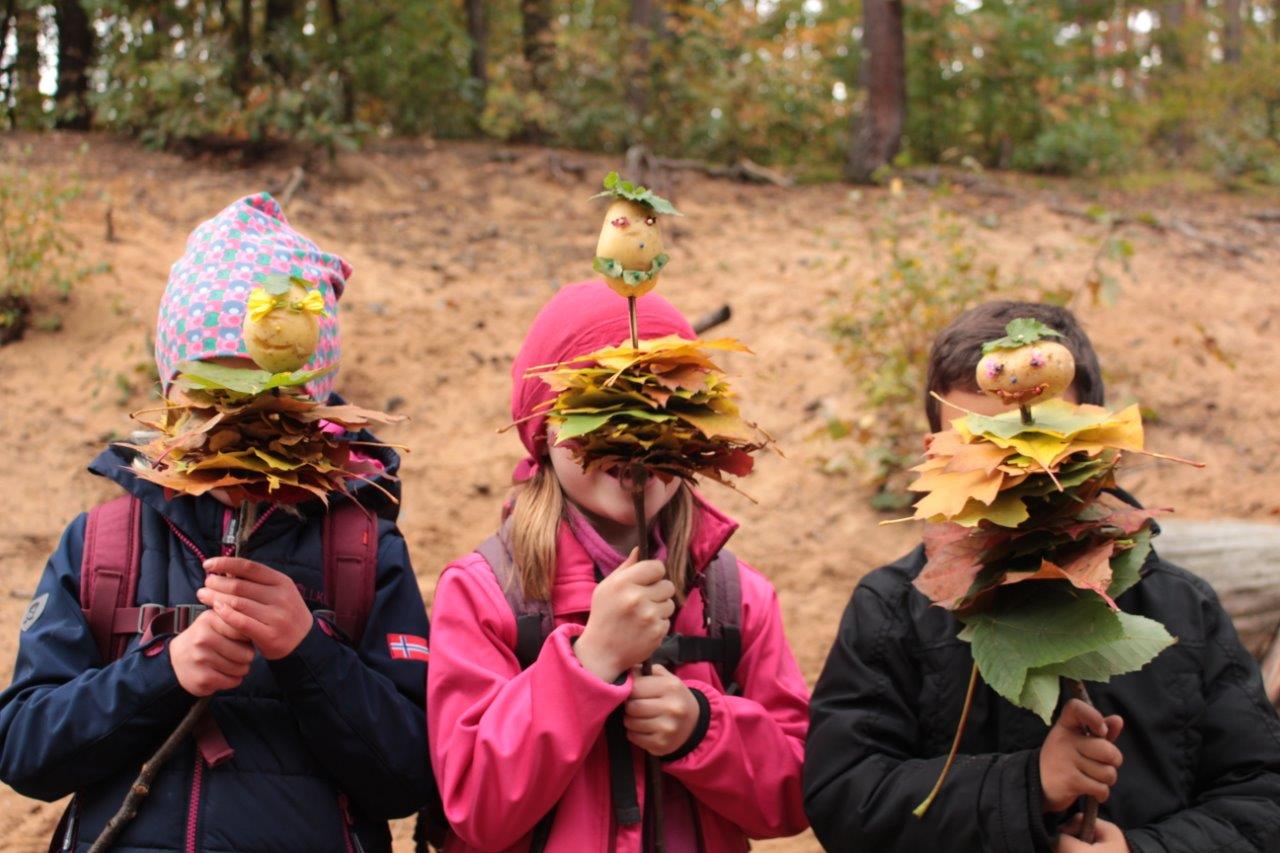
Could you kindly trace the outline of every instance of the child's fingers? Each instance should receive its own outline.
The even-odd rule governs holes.
[[[643,718],[628,715],[624,717],[624,726],[630,733],[658,735],[664,732],[668,729],[667,723],[659,717]]]
[[[1077,731],[1084,730],[1095,736],[1104,736],[1107,732],[1104,718],[1099,710],[1078,699],[1071,699],[1066,704],[1058,720],[1058,724]]]
[[[1103,783],[1109,787],[1114,786],[1118,780],[1118,771],[1115,766],[1099,762],[1080,756],[1078,759],[1077,768],[1092,780]]]
[[[621,569],[630,567],[635,564],[639,559],[639,551],[638,547],[633,547],[628,555],[621,565],[617,568]]]
[[[268,602],[273,594],[275,587],[248,579],[235,577],[210,574],[205,577],[205,586],[217,592],[264,602]]]
[[[1118,768],[1123,765],[1123,755],[1119,748],[1108,740],[1101,738],[1082,738],[1076,742],[1076,749],[1079,754],[1084,757],[1100,763],[1110,765]]]
[[[660,698],[644,699],[633,699],[627,701],[625,708],[625,716],[640,719],[652,718],[664,716],[669,711],[665,699]]]
[[[632,679],[632,689],[629,697],[629,701],[644,699],[654,699],[665,695],[668,689],[665,678],[656,674],[647,676],[642,675]]]
[[[206,590],[198,590],[197,596],[202,602],[214,608],[215,613],[232,629],[241,633],[253,641],[262,636],[268,631],[268,626],[264,623],[231,605],[225,597]]]
[[[268,584],[277,581],[280,573],[266,566],[243,558],[233,557],[214,557],[204,561],[203,566],[206,572],[213,574],[229,575]]]
[[[650,559],[636,562],[618,571],[625,571],[627,580],[642,586],[650,586],[665,578],[665,566],[659,561]]]
[[[646,596],[652,600],[658,602],[668,602],[673,600],[676,592],[675,585],[663,575],[660,579],[646,587],[645,592]]]
[[[1106,802],[1110,795],[1111,787],[1087,776],[1081,771],[1077,770],[1074,788],[1079,794],[1092,797],[1100,803]]]
[[[214,597],[215,613],[226,618],[217,606],[221,605],[241,613],[265,625],[271,624],[273,613],[272,607],[252,599],[215,592],[211,592]]]
[[[1104,721],[1107,727],[1107,739],[1113,742],[1119,737],[1124,728],[1124,719],[1118,715],[1112,715],[1104,718]]]
[[[214,610],[209,610],[202,614],[198,619],[206,619],[211,629],[227,639],[240,643],[248,643],[248,638],[241,633],[232,629]]]

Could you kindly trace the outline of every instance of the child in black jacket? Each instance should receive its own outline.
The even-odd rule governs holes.
[[[1264,698],[1259,673],[1208,583],[1152,554],[1143,569],[1144,580],[1117,600],[1123,610],[1159,620],[1179,641],[1144,669],[1089,688],[1096,710],[1074,699],[1066,703],[1052,729],[980,684],[954,767],[940,796],[922,819],[911,816],[937,779],[959,718],[972,662],[969,646],[957,639],[958,624],[950,612],[933,605],[911,585],[926,561],[923,546],[866,576],[854,591],[814,694],[805,768],[806,807],[815,832],[828,850],[923,851],[1206,853],[1213,851],[1275,851],[1280,843],[1280,719]],[[1077,361],[1077,378],[1067,396],[1077,402],[1103,404],[1103,388],[1097,357],[1076,319],[1064,309],[1026,303],[990,302],[961,315],[934,341],[927,386],[947,403],[926,397],[930,426],[935,433],[964,410],[990,411],[993,401],[979,393],[973,377],[983,342],[1000,337],[1008,320],[1031,316],[1059,331]],[[1075,803],[1085,794],[1102,801],[1095,843],[1090,846],[1073,836]]]

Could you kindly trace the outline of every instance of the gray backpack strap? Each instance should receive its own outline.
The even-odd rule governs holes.
[[[516,620],[516,644],[514,650],[522,670],[528,668],[537,658],[545,641],[554,629],[554,617],[551,602],[526,599],[518,579],[515,575],[515,565],[502,533],[497,533],[485,540],[476,550],[490,566]]]
[[[742,652],[741,615],[741,581],[737,557],[727,549],[722,549],[708,566],[703,575],[704,615],[704,626],[709,637],[721,639],[723,646],[718,666],[725,691],[731,695],[739,695],[741,691],[736,675]]]

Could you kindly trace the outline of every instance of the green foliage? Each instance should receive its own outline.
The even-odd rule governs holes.
[[[857,425],[841,424],[839,428],[863,446],[862,463],[871,484],[879,491],[875,504],[886,509],[898,508],[910,502],[905,492],[904,469],[917,461],[924,426],[921,416],[927,354],[934,336],[960,312],[985,300],[1000,297],[1043,298],[1047,291],[1036,283],[1003,273],[997,264],[979,261],[978,242],[961,220],[933,202],[914,210],[906,196],[891,192],[876,211],[871,239],[875,272],[846,290],[835,309],[830,326],[839,353],[851,376],[856,377],[866,416]]]
[[[65,301],[75,286],[89,276],[107,269],[106,264],[84,265],[79,258],[79,243],[64,225],[64,209],[81,194],[78,186],[61,182],[53,178],[38,177],[23,169],[0,171],[0,344],[20,337],[32,307],[43,308],[49,300]],[[41,328],[55,330],[61,325],[57,315],[50,314],[36,320]]]
[[[629,181],[621,179],[618,172],[614,171],[607,174],[603,181],[604,191],[597,194],[593,198],[609,197],[633,201],[646,206],[656,214],[682,216],[669,200],[657,195],[642,185],[636,185]]]
[[[996,340],[986,342],[981,350],[985,354],[1002,349],[1016,349],[1038,341],[1046,337],[1061,337],[1060,333],[1041,322],[1030,318],[1016,318],[1005,326],[1006,336]]]
[[[1061,677],[1106,683],[1113,676],[1139,670],[1175,641],[1161,623],[1139,616],[1111,609],[1099,596],[1076,589],[1067,583],[1039,581],[1020,584],[1000,591],[996,606],[960,618],[966,625],[959,637],[970,642],[974,660],[984,681],[1012,704],[1032,710],[1048,725],[1059,700]]]

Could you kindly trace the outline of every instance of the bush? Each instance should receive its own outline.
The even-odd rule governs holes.
[[[80,193],[78,186],[62,184],[52,179],[37,178],[24,170],[0,172],[0,345],[20,339],[34,311],[51,299],[65,301],[76,284],[106,267],[87,267],[75,263],[79,245],[63,224],[64,210]],[[42,326],[56,328],[60,322],[55,314],[42,314],[37,321]]]
[[[925,430],[922,399],[928,351],[936,334],[960,312],[991,298],[1019,298],[1063,302],[1069,294],[1050,290],[1039,283],[1003,273],[997,264],[980,261],[977,241],[962,221],[933,201],[917,210],[896,187],[878,206],[871,244],[876,271],[847,289],[834,308],[830,327],[839,355],[857,381],[864,415],[855,421],[833,420],[828,426],[833,437],[851,439],[861,445],[861,458],[856,462],[875,491],[872,504],[881,509],[898,509],[911,502],[905,469],[919,461],[921,436]]]

